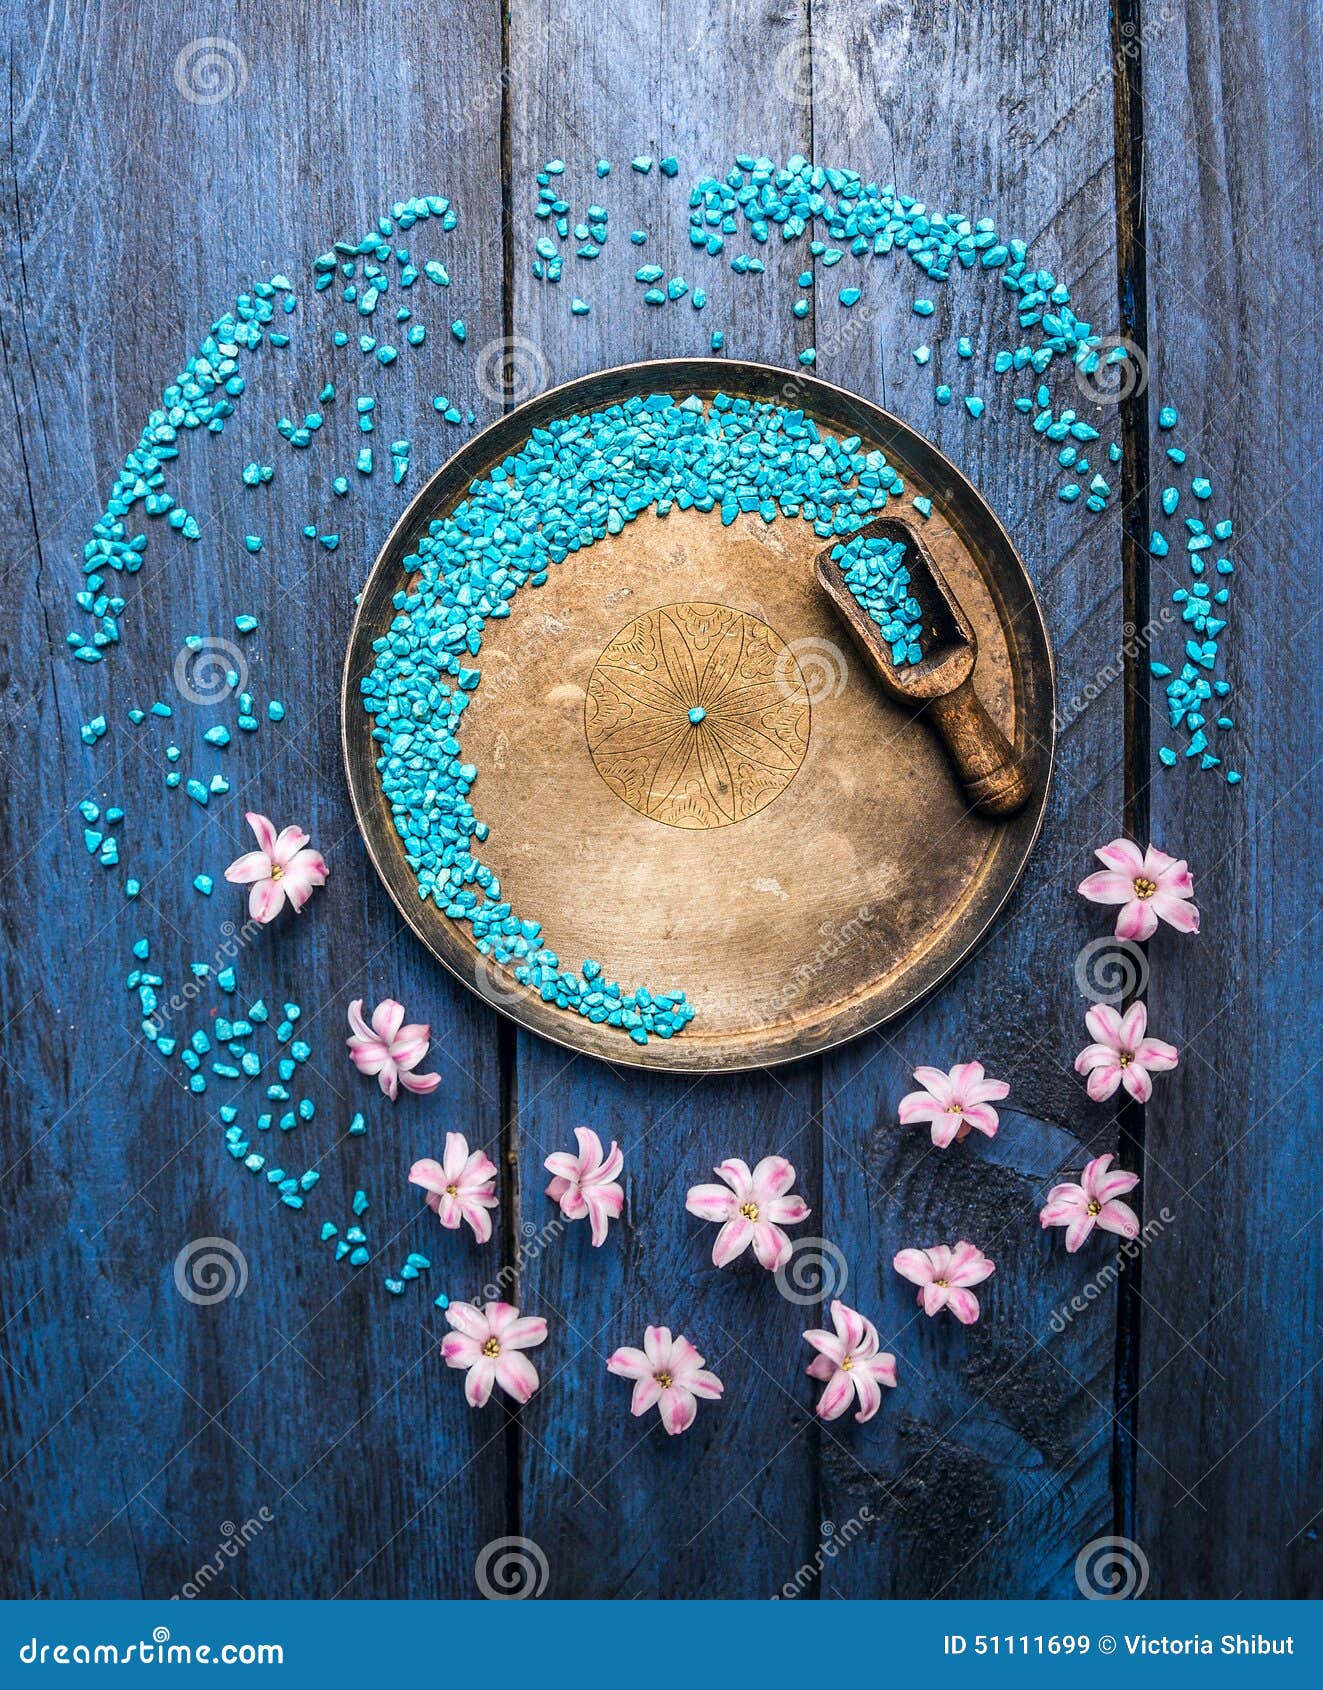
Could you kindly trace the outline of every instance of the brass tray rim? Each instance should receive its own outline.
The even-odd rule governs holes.
[[[1020,882],[1043,831],[1056,760],[1056,658],[1035,582],[998,514],[967,477],[935,444],[877,402],[817,375],[754,361],[695,356],[646,360],[596,370],[544,389],[498,417],[461,444],[428,478],[389,530],[359,591],[342,666],[340,708],[341,755],[354,821],[376,874],[415,937],[465,989],[515,1025],[571,1053],[615,1067],[690,1076],[746,1073],[782,1066],[836,1049],[900,1018],[946,985],[983,946]],[[377,632],[366,627],[365,615],[373,583],[388,569],[400,570],[409,542],[433,520],[439,494],[469,484],[510,449],[509,437],[526,438],[525,417],[544,410],[572,414],[573,396],[614,381],[625,390],[612,404],[651,385],[655,392],[683,386],[696,393],[725,392],[740,397],[749,380],[791,388],[804,409],[816,414],[813,395],[861,409],[871,419],[918,442],[947,475],[957,506],[971,503],[983,512],[1022,577],[1032,618],[1031,643],[1041,644],[1050,728],[1041,767],[1035,769],[1032,825],[1013,873],[983,920],[932,979],[922,981],[876,1018],[832,1036],[813,1036],[798,1046],[747,1060],[690,1062],[670,1060],[670,1052],[692,1047],[688,1032],[641,1046],[621,1035],[619,1055],[597,1052],[568,1036],[581,1018],[542,1003],[528,988],[528,1005],[505,1005],[487,997],[436,944],[417,914],[423,905],[407,867],[408,889],[395,883],[402,859],[385,859],[367,817],[368,800],[380,791],[373,752],[357,758],[351,746],[350,723],[370,722],[359,703],[358,678],[367,671],[362,660]],[[547,1019],[567,1022],[564,1034],[533,1021],[532,1005],[549,1011]],[[1018,814],[997,825],[1009,828],[1022,818]],[[475,959],[482,953],[461,940]],[[459,472],[460,463],[479,466]],[[1012,648],[1023,642],[1011,634]],[[441,914],[450,929],[458,925]],[[662,1049],[668,1060],[655,1060]]]

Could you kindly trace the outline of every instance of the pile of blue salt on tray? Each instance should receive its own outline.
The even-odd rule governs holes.
[[[505,618],[520,587],[544,585],[550,569],[650,510],[662,518],[673,508],[713,512],[725,526],[751,514],[768,524],[786,516],[806,520],[823,539],[852,534],[904,487],[880,450],[865,450],[858,436],[835,439],[801,410],[719,394],[711,402],[656,394],[537,428],[522,448],[474,484],[453,514],[434,523],[404,567],[418,582],[396,594],[390,634],[374,641],[375,667],[359,684],[382,752],[376,766],[421,899],[432,898],[448,917],[471,924],[476,946],[550,1003],[623,1030],[638,1044],[679,1032],[695,1013],[683,993],[609,983],[591,958],[575,973],[543,941],[541,925],[502,901],[497,875],[473,853],[488,835],[469,798],[478,770],[462,759],[463,714],[481,679],[476,660],[488,618]],[[909,650],[918,650],[917,620],[903,591],[897,611]],[[893,568],[872,552],[879,573]]]
[[[903,541],[860,536],[832,548],[832,557],[838,564],[851,593],[890,644],[893,663],[898,667],[917,664],[922,660],[921,629],[921,607],[910,591],[910,573],[903,561],[907,550]]]

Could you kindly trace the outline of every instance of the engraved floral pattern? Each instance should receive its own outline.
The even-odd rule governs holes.
[[[746,613],[718,604],[677,603],[645,613],[624,627],[598,659],[586,692],[585,721],[589,750],[604,781],[624,802],[651,819],[681,828],[712,828],[747,819],[770,803],[792,781],[807,752],[810,724],[810,697],[793,655],[770,626]]]

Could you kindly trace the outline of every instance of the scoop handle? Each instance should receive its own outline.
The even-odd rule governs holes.
[[[979,812],[994,819],[1008,816],[1020,809],[1031,795],[1031,783],[1025,766],[977,696],[971,680],[967,680],[948,693],[933,698],[926,709],[943,740],[968,799]]]

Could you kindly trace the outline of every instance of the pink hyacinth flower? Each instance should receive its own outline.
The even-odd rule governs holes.
[[[1137,1215],[1128,1205],[1117,1200],[1139,1185],[1139,1176],[1119,1170],[1109,1171],[1113,1156],[1109,1153],[1093,1159],[1084,1168],[1079,1184],[1063,1183],[1052,1188],[1045,1206],[1040,1212],[1041,1227],[1066,1226],[1066,1250],[1072,1254],[1081,1247],[1095,1227],[1131,1239],[1137,1237],[1140,1229]]]
[[[880,1386],[896,1387],[897,1378],[895,1355],[881,1351],[878,1333],[873,1323],[837,1299],[830,1305],[835,1334],[819,1329],[806,1330],[802,1337],[818,1352],[806,1369],[809,1376],[828,1383],[817,1405],[816,1414],[829,1421],[840,1417],[857,1398],[860,1407],[854,1419],[861,1424],[874,1417],[882,1402]]]
[[[917,1302],[931,1318],[947,1307],[966,1326],[977,1321],[980,1313],[979,1302],[969,1288],[989,1278],[995,1270],[995,1264],[970,1242],[960,1241],[953,1246],[937,1245],[927,1249],[904,1249],[895,1256],[893,1266],[898,1273],[920,1287]]]
[[[998,1131],[999,1117],[991,1102],[1003,1100],[1009,1095],[1010,1087],[1006,1082],[987,1078],[982,1064],[976,1061],[958,1064],[948,1072],[929,1066],[916,1067],[914,1077],[926,1089],[908,1094],[901,1101],[898,1112],[900,1124],[907,1125],[919,1121],[931,1122],[932,1143],[941,1149],[962,1141],[975,1129],[991,1138]]]
[[[1179,1064],[1177,1047],[1146,1035],[1147,1008],[1141,1000],[1131,1005],[1123,1017],[1108,1005],[1094,1005],[1086,1014],[1086,1024],[1095,1041],[1081,1051],[1075,1061],[1076,1072],[1088,1075],[1087,1092],[1094,1101],[1101,1102],[1112,1096],[1121,1084],[1136,1101],[1146,1102],[1152,1094],[1152,1074],[1173,1070]]]
[[[696,1398],[719,1399],[724,1389],[719,1377],[704,1368],[704,1358],[683,1334],[673,1339],[669,1328],[648,1325],[642,1350],[626,1346],[617,1349],[607,1361],[608,1372],[635,1380],[630,1413],[640,1417],[656,1404],[667,1434],[678,1435],[691,1425],[696,1415]]]
[[[752,1171],[741,1158],[728,1158],[714,1169],[725,1185],[703,1184],[689,1188],[685,1204],[687,1211],[704,1220],[723,1223],[713,1247],[712,1262],[719,1268],[729,1265],[752,1244],[756,1258],[765,1269],[774,1270],[783,1265],[792,1253],[792,1242],[780,1227],[804,1221],[812,1213],[801,1197],[789,1191],[795,1180],[795,1168],[780,1155],[763,1158]]]
[[[1186,862],[1171,857],[1151,845],[1142,855],[1136,843],[1120,837],[1094,852],[1106,867],[1086,877],[1077,890],[1090,901],[1120,905],[1114,932],[1118,939],[1133,941],[1148,940],[1162,919],[1183,933],[1199,932],[1199,912],[1192,902],[1193,882]]]
[[[225,879],[230,883],[250,886],[249,915],[260,924],[268,924],[279,914],[287,898],[296,912],[302,909],[315,889],[325,883],[329,871],[320,853],[309,847],[309,836],[294,825],[287,827],[278,834],[272,822],[260,813],[248,812],[246,818],[258,842],[258,849],[241,855],[225,869]]]
[[[464,1302],[451,1302],[444,1313],[454,1331],[444,1337],[440,1350],[449,1367],[466,1369],[465,1394],[470,1405],[478,1409],[488,1403],[494,1384],[520,1404],[527,1403],[540,1384],[536,1368],[523,1352],[547,1341],[547,1322],[541,1317],[521,1317],[518,1308],[503,1302],[488,1303],[484,1309]]]
[[[478,1242],[485,1243],[490,1239],[492,1229],[490,1211],[499,1205],[495,1191],[496,1167],[482,1151],[470,1152],[463,1134],[447,1133],[443,1161],[439,1164],[431,1158],[417,1161],[410,1169],[408,1181],[427,1190],[427,1201],[444,1227],[455,1231],[464,1221],[469,1224]]]
[[[399,1085],[416,1094],[426,1094],[436,1089],[442,1079],[438,1073],[420,1074],[413,1072],[428,1053],[430,1038],[430,1024],[404,1024],[405,1011],[402,1005],[391,999],[384,1000],[373,1012],[370,1027],[363,1019],[361,998],[349,1004],[348,1015],[351,1035],[346,1042],[359,1073],[377,1077],[382,1092],[392,1101],[396,1101]]]
[[[624,1194],[622,1186],[616,1182],[623,1168],[623,1156],[614,1140],[605,1157],[597,1134],[589,1128],[579,1127],[574,1130],[580,1153],[576,1156],[566,1152],[556,1152],[546,1158],[544,1165],[553,1176],[545,1193],[559,1204],[562,1212],[568,1219],[591,1218],[592,1246],[599,1247],[605,1242],[610,1218],[619,1218],[623,1208]]]

